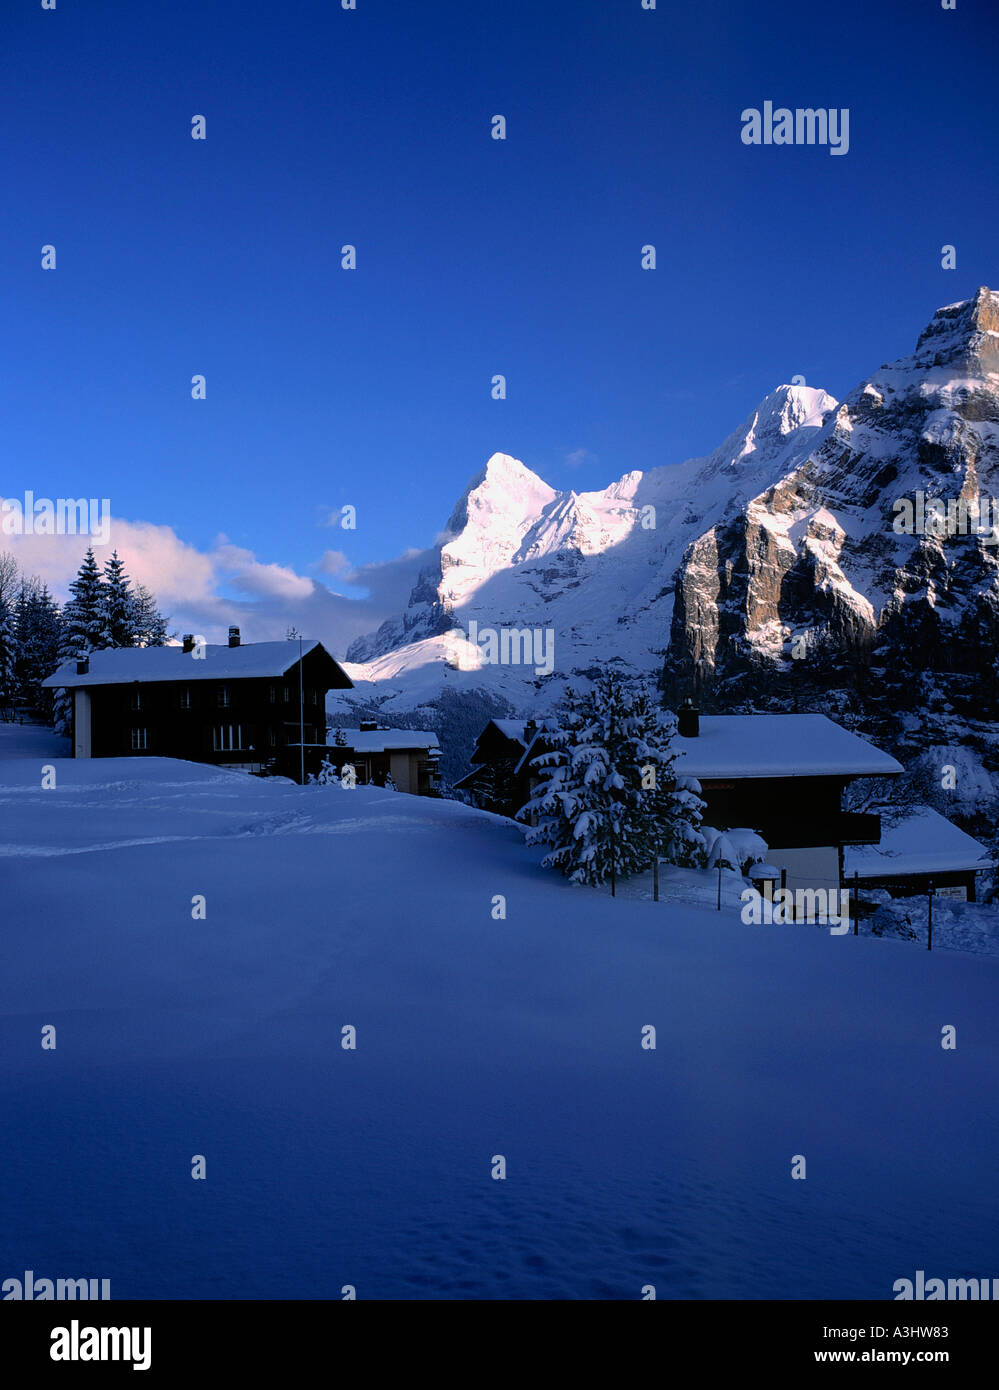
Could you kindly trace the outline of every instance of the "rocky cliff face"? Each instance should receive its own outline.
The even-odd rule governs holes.
[[[766,708],[828,708],[880,737],[905,759],[948,761],[938,749],[970,749],[988,770],[997,762],[990,723],[999,717],[996,659],[999,646],[999,535],[986,535],[999,510],[999,425],[999,295],[983,287],[973,299],[941,309],[921,335],[913,355],[880,368],[839,406],[805,458],[729,517],[692,541],[680,564],[663,685],[670,698],[694,689],[708,707],[727,708],[749,699]]]

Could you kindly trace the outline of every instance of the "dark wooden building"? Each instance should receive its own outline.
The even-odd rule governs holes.
[[[698,779],[706,806],[704,822],[720,830],[750,828],[768,843],[768,861],[786,871],[788,887],[839,889],[844,877],[844,851],[847,846],[879,844],[882,820],[878,814],[849,812],[842,809],[844,790],[858,778],[899,776],[904,769],[893,757],[821,714],[771,714],[702,716],[689,705],[678,713],[678,736],[673,740],[677,773]]]
[[[93,652],[87,659],[63,664],[43,685],[67,690],[73,699],[73,757],[163,756],[255,771],[269,771],[289,746],[322,742],[326,735],[326,691],[353,687],[345,672],[318,641],[302,642],[291,640],[241,645],[238,628],[231,628],[227,645],[202,644],[187,636],[181,646],[112,649]]]
[[[843,873],[849,885],[856,875],[859,889],[883,889],[893,897],[909,897],[925,894],[931,885],[938,896],[959,901],[977,901],[978,876],[995,868],[994,858],[987,848],[931,808],[915,807],[892,819],[884,826],[880,844],[847,849]]]
[[[345,767],[353,767],[356,785],[394,786],[397,791],[419,795],[440,796],[439,760],[441,751],[436,733],[420,730],[388,729],[378,725],[376,721],[361,721],[360,729],[340,728],[328,732],[326,743],[305,745],[305,762],[306,778],[319,775],[324,763],[328,763],[341,777]],[[299,753],[298,745],[289,745],[278,758],[276,771],[299,779]]]
[[[517,775],[516,770],[533,740],[538,727],[535,720],[491,719],[478,736],[470,759],[471,771],[455,783],[455,789],[465,792],[476,806],[512,817],[528,798],[526,794],[527,777]]]
[[[761,835],[769,847],[768,859],[786,871],[788,887],[840,887],[845,846],[878,844],[882,830],[879,815],[844,812],[842,804],[844,789],[858,777],[895,777],[904,770],[894,758],[820,714],[702,716],[690,706],[679,712],[677,735],[672,744],[677,774],[698,779],[705,804],[704,823],[722,831],[744,827]],[[541,777],[531,761],[550,748],[544,722],[491,721],[479,738],[472,758],[473,770],[457,785],[466,788],[478,805],[497,783],[503,790],[510,816],[531,798]]]

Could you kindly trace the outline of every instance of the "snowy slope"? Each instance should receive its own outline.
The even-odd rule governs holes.
[[[360,1298],[638,1298],[649,1283],[661,1298],[891,1298],[893,1281],[920,1268],[944,1276],[995,1275],[997,1118],[987,1105],[999,1060],[998,961],[803,928],[745,928],[734,911],[608,899],[543,872],[514,825],[459,805],[373,789],[303,788],[156,758],[57,763],[58,788],[41,791],[38,760],[0,761],[0,849],[6,914],[0,944],[0,1016],[3,1202],[0,1274],[110,1277],[113,1297],[335,1298],[351,1283]],[[940,1049],[942,1025],[958,1027],[957,1051]],[[793,1155],[806,1155],[807,1180],[790,1180]],[[57,1026],[56,1051],[39,1047],[44,1024]],[[357,1051],[341,1049],[343,1025],[357,1027]],[[192,1155],[205,1155],[206,1181],[191,1180]],[[658,1028],[657,1050],[640,1047],[645,1024]],[[193,895],[206,896],[206,920],[191,919]],[[489,1177],[496,1154],[507,1159],[506,1181]],[[490,915],[498,893],[506,896],[506,920]]]

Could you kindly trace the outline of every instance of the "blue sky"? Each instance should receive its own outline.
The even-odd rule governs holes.
[[[364,0],[345,13],[334,0],[271,7],[238,0],[60,3],[52,13],[28,3],[5,6],[0,28],[6,163],[0,246],[5,311],[3,496],[109,496],[115,516],[165,529],[133,565],[177,606],[187,566],[191,615],[207,622],[276,596],[288,612],[311,583],[339,583],[320,568],[325,551],[339,551],[376,594],[362,629],[400,599],[409,575],[392,557],[431,543],[466,484],[496,449],[516,455],[555,486],[582,489],[713,449],[771,388],[797,374],[840,397],[882,362],[907,352],[936,307],[998,282],[994,56],[999,18],[991,3],[785,3],[640,6],[640,0],[531,0],[498,4]],[[850,153],[838,158],[822,147],[745,147],[740,137],[743,107],[776,105],[850,108]],[[321,524],[345,502],[358,508],[356,532]],[[340,269],[342,244],[357,245],[358,269]],[[640,269],[642,244],[656,244],[657,270]],[[957,246],[957,270],[940,269],[942,244]],[[207,141],[189,138],[193,114],[207,117]],[[507,141],[490,139],[493,114],[508,118]],[[57,270],[39,268],[44,243],[57,246]],[[493,374],[507,376],[508,399],[490,399]],[[206,374],[207,400],[191,401],[193,374]],[[64,547],[45,573],[76,569]]]

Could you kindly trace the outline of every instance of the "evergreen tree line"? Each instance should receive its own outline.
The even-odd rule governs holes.
[[[69,701],[65,694],[54,702],[40,684],[62,663],[108,648],[164,645],[170,633],[152,593],[143,585],[133,585],[116,550],[100,568],[90,547],[70,588],[71,598],[60,608],[45,585],[36,577],[21,573],[13,555],[0,552],[0,714],[10,720],[15,707],[25,707],[49,716],[54,713],[58,730],[66,731]]]

